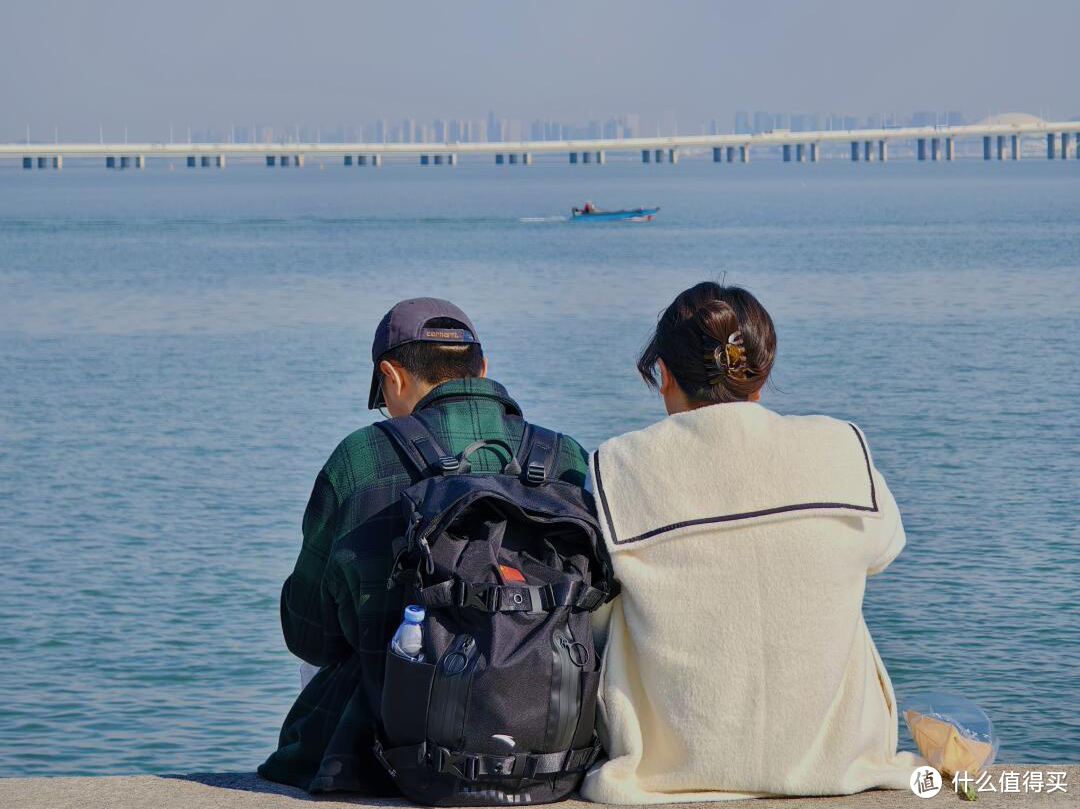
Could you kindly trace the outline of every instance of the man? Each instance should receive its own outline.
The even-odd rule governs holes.
[[[402,588],[386,588],[392,566],[391,542],[406,531],[399,502],[401,492],[420,478],[383,431],[371,425],[353,432],[335,449],[318,476],[303,519],[303,544],[294,570],[284,585],[281,598],[282,627],[288,649],[319,670],[301,693],[284,722],[277,751],[258,769],[263,777],[312,791],[348,790],[378,796],[399,794],[371,751],[379,712],[386,647],[403,614]],[[525,428],[519,407],[499,383],[486,378],[487,362],[471,321],[457,306],[443,299],[419,298],[398,302],[379,323],[372,348],[373,370],[368,408],[386,407],[392,416],[412,414],[422,418],[446,451],[457,454],[477,439],[499,439],[517,448]],[[583,486],[588,457],[576,440],[563,436],[558,449],[555,476]],[[508,459],[498,448],[486,448],[469,457],[474,472],[500,471]]]

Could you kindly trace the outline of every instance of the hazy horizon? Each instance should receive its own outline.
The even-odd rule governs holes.
[[[228,130],[231,125],[349,127],[384,119],[487,118],[563,120],[578,123],[636,113],[644,133],[676,123],[687,133],[714,119],[727,132],[737,111],[907,115],[918,110],[960,110],[970,121],[998,112],[1023,111],[1059,119],[1080,115],[1080,100],[1073,80],[1076,31],[1080,30],[1080,2],[1048,0],[1026,4],[961,0],[944,4],[922,0],[890,5],[838,0],[814,4],[773,1],[745,4],[691,0],[661,5],[630,0],[620,2],[472,3],[460,6],[327,0],[301,7],[243,0],[225,4],[194,0],[181,6],[120,1],[90,5],[69,0],[8,0],[0,10],[0,69],[4,78],[0,141],[36,140],[89,140],[108,139],[157,140],[186,137],[187,128]]]

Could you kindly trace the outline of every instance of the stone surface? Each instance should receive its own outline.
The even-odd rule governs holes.
[[[376,800],[345,795],[311,796],[300,790],[263,780],[253,773],[195,773],[184,775],[140,775],[128,776],[0,778],[0,807],[16,809],[188,809],[255,809],[301,809],[368,806],[373,807],[403,807],[412,805],[403,800]],[[992,781],[997,787],[1002,771],[1020,772],[1020,793],[981,792],[974,807],[1080,807],[1080,764],[1013,764],[990,767]],[[756,809],[823,809],[836,806],[845,809],[869,809],[920,806],[922,801],[909,791],[871,791],[848,796],[805,798],[764,799],[711,804],[729,809],[752,807]],[[1023,793],[1023,774],[1029,771],[1042,771],[1044,784],[1049,780],[1047,772],[1065,771],[1066,792]],[[941,802],[960,802],[947,782],[940,793],[930,800]],[[586,809],[597,805],[577,800],[561,802],[562,809]],[[694,809],[703,809],[708,803],[673,805]]]

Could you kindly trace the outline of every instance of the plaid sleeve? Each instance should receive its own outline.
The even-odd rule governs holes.
[[[588,454],[576,440],[564,434],[559,443],[559,449],[555,473],[558,479],[582,487],[584,487],[588,465]]]
[[[293,654],[313,665],[324,666],[346,657],[350,650],[338,622],[337,606],[324,585],[324,577],[335,538],[339,506],[337,494],[324,468],[317,478],[303,518],[303,544],[292,574],[285,581],[281,596],[281,620],[286,645]]]

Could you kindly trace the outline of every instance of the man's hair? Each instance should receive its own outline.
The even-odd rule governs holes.
[[[475,342],[467,344],[425,341],[411,341],[386,351],[379,358],[379,362],[384,360],[397,363],[418,379],[428,384],[437,384],[453,379],[482,376],[483,368],[483,354],[481,346]],[[424,325],[428,327],[466,328],[464,324],[451,318],[440,317],[429,320]]]

